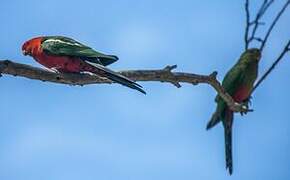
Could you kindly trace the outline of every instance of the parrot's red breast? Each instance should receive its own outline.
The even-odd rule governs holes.
[[[238,88],[238,90],[234,93],[233,98],[235,101],[235,102],[240,103],[247,99],[249,97],[251,90],[249,87],[245,86],[240,86],[242,87]]]
[[[93,68],[89,65],[85,63],[80,59],[76,57],[62,56],[54,56],[48,55],[44,53],[41,53],[34,56],[33,56],[36,60],[37,61],[43,65],[48,68],[54,68],[61,72],[65,72],[78,73],[84,71],[93,71]]]

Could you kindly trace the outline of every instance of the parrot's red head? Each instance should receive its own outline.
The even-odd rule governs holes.
[[[38,38],[34,38],[27,41],[22,45],[22,52],[26,57],[26,55],[30,55],[31,56],[39,53],[40,51],[41,53],[41,47],[42,37],[36,37]]]

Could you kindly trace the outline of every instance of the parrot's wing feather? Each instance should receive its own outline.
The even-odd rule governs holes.
[[[227,93],[232,96],[234,95],[234,94],[240,87],[243,82],[245,75],[243,74],[245,66],[237,63],[226,75],[222,83],[222,85]],[[217,99],[218,106],[223,106],[218,108],[219,110],[223,111],[226,107],[227,106],[224,102],[221,97],[218,96]]]
[[[233,93],[237,91],[241,84],[242,84],[244,75],[243,74],[243,65],[235,65],[226,75],[222,83],[222,85],[228,94],[233,95]]]
[[[106,55],[102,53],[98,52],[93,49],[74,40],[70,38],[59,36],[51,36],[44,38],[44,39],[41,45],[44,52],[51,55],[60,56],[72,56],[79,57],[82,59],[93,62],[94,63],[102,63],[102,65],[108,65],[118,60],[117,56],[110,55]]]
[[[243,65],[237,64],[225,75],[225,76],[223,80],[222,85],[225,90],[228,94],[232,96],[238,89],[242,83],[244,78],[243,69],[244,68]],[[215,100],[218,104],[222,99],[221,97],[217,95],[216,99]]]
[[[244,77],[243,72],[243,65],[236,64],[225,76],[224,81],[223,79],[222,85],[227,93],[232,96],[238,89],[240,84],[242,83]],[[207,130],[211,129],[213,127],[221,121],[221,116],[225,110],[227,106],[227,105],[219,95],[217,95],[215,99],[216,104],[217,102],[217,107],[216,111],[212,116],[212,117],[208,123],[207,126]]]

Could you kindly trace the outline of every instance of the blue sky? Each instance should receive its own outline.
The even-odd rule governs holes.
[[[66,179],[73,180],[81,179],[120,180],[136,179],[140,180],[181,179],[289,179],[290,146],[289,137],[290,128],[288,103],[290,99],[289,71],[290,65],[288,55],[266,81],[256,91],[253,98],[253,107],[255,111],[243,117],[236,115],[234,126],[234,174],[230,177],[225,170],[223,129],[221,125],[208,132],[204,129],[215,108],[214,98],[216,93],[209,85],[194,86],[185,84],[179,90],[172,85],[151,82],[141,83],[147,92],[147,96],[119,85],[93,85],[82,87],[74,87],[31,80],[18,77],[5,76],[0,79],[1,97],[0,112],[0,178],[8,180],[20,179],[35,180],[62,180]],[[243,38],[244,28],[244,2],[224,0],[214,1],[207,0],[201,1],[184,0],[180,1],[126,0],[84,0],[80,1],[58,0],[43,1],[33,0],[8,0],[1,2],[0,10],[1,24],[0,33],[1,59],[11,59],[21,63],[40,66],[30,58],[22,56],[20,49],[23,42],[35,36],[44,35],[63,35],[72,37],[105,53],[118,55],[121,60],[110,66],[113,70],[162,68],[168,65],[177,64],[180,71],[209,74],[216,69],[219,73],[218,78],[221,80],[226,71],[234,64],[244,48]],[[260,66],[260,72],[264,72],[277,56],[290,36],[289,24],[290,12],[289,8],[275,28],[263,55]],[[265,17],[265,22],[269,21],[285,1],[281,0],[276,2]],[[260,1],[255,1],[252,5],[253,10],[259,5]],[[262,27],[258,33],[263,34],[266,28]]]

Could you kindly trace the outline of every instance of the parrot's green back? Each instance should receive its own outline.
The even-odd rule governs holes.
[[[42,42],[41,46],[44,52],[50,55],[61,56],[69,56],[82,58],[86,60],[90,61],[94,63],[99,63],[105,66],[109,65],[117,61],[119,57],[112,55],[106,55],[95,50],[73,39],[68,37],[58,36],[45,36],[42,41]]]
[[[238,61],[228,72],[224,78],[222,84],[223,87],[228,94],[231,95],[236,102],[240,103],[248,99],[249,97],[258,73],[258,64],[260,57],[260,51],[257,49],[249,49],[243,53]],[[232,133],[233,113],[228,107],[224,100],[218,95],[215,100],[217,104],[216,110],[211,119],[207,125],[207,129],[210,129],[220,122],[222,121],[225,131],[226,161],[226,165],[229,170],[230,174],[232,174]]]

